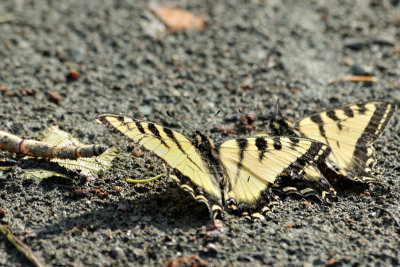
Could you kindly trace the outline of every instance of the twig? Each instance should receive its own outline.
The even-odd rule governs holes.
[[[355,75],[351,75],[349,76],[334,78],[333,78],[329,80],[329,84],[334,83],[341,81],[356,82],[376,82],[377,80],[377,78],[373,76],[363,76]]]
[[[15,17],[11,14],[7,14],[9,13],[0,15],[0,24],[2,23],[6,23],[12,21],[14,18]]]
[[[377,206],[372,207],[378,209],[379,209],[387,213],[391,217],[394,222],[394,225],[398,227],[400,227],[400,224],[395,216],[388,210],[384,208]]]
[[[48,143],[34,140],[22,139],[19,137],[3,131],[0,131],[0,148],[13,153],[18,153],[25,154],[30,156],[48,158],[53,158],[70,159],[74,160],[81,157],[89,157],[98,156],[105,152],[107,148],[102,145],[82,145],[77,147],[73,145],[59,146],[54,146]]]
[[[4,234],[9,242],[11,242],[17,250],[23,254],[34,266],[38,267],[42,267],[44,266],[34,255],[31,249],[28,247],[20,240],[6,227],[0,224],[0,232]]]

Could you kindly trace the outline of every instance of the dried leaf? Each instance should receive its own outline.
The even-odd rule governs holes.
[[[62,99],[61,94],[60,96],[57,92],[51,91],[48,92],[49,100],[57,104],[60,104]]]
[[[80,170],[80,173],[85,176],[94,175],[98,174],[101,170],[105,171],[109,169],[112,165],[111,161],[117,156],[118,152],[116,148],[108,148],[104,153],[99,156],[90,158],[79,158],[76,160],[61,159],[55,158],[50,160],[51,162],[55,162],[64,167],[71,170]],[[80,146],[84,145],[75,138],[68,133],[61,130],[56,126],[54,126],[49,128],[43,133],[44,137],[42,141],[57,146],[64,146],[68,145]]]
[[[189,256],[181,256],[181,257],[169,260],[165,265],[167,267],[189,266],[198,267],[203,267],[208,266],[208,263],[199,258],[198,258],[195,256],[187,257]]]
[[[185,10],[176,7],[174,8],[158,5],[151,5],[150,8],[153,13],[167,26],[169,30],[173,31],[177,31],[185,29],[198,29],[203,28],[205,23],[205,19],[201,16],[197,16]]]
[[[28,179],[26,178],[42,179],[46,179],[52,177],[62,177],[60,178],[70,179],[70,178],[63,174],[56,172],[48,170],[42,169],[31,169],[27,170],[24,170],[24,172],[22,175],[23,178]]]

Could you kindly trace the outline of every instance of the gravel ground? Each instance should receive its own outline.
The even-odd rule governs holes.
[[[208,133],[216,142],[237,136],[231,133],[228,137],[217,129],[235,129],[236,125],[223,118],[235,118],[239,109],[249,113],[267,115],[272,112],[277,98],[281,99],[282,113],[290,119],[297,119],[314,112],[352,102],[368,100],[383,100],[398,103],[400,96],[400,1],[328,1],[256,1],[177,1],[164,3],[170,6],[177,6],[204,17],[207,25],[202,29],[170,33],[150,10],[147,1],[46,1],[2,0],[0,6],[0,86],[9,90],[0,94],[0,129],[27,138],[35,139],[40,132],[51,125],[56,125],[87,143],[101,143],[118,146],[122,151],[113,168],[91,183],[91,187],[111,192],[107,198],[75,196],[74,189],[86,187],[84,179],[76,179],[75,183],[53,178],[42,181],[21,178],[21,165],[0,176],[0,207],[6,212],[1,221],[32,250],[40,260],[50,266],[135,266],[139,265],[158,266],[183,255],[195,256],[211,265],[338,266],[377,266],[400,265],[400,236],[394,221],[400,217],[399,114],[395,115],[384,135],[376,144],[378,160],[377,173],[389,186],[391,190],[372,189],[362,194],[350,190],[340,195],[337,203],[330,208],[312,200],[305,201],[289,197],[285,199],[272,220],[250,223],[233,216],[226,218],[223,234],[214,236],[205,230],[209,218],[206,208],[192,199],[172,182],[165,179],[139,185],[128,185],[123,178],[145,179],[163,172],[160,161],[148,154],[140,158],[132,157],[133,145],[125,138],[111,133],[104,127],[95,123],[92,119],[101,112],[115,112],[150,120],[190,134],[190,129],[168,117],[165,111],[201,130],[219,109],[223,114],[211,122]],[[0,266],[26,266],[29,262],[1,235],[0,240]],[[328,82],[332,79],[352,74],[369,74],[378,78],[375,83]],[[81,76],[76,80],[70,70],[76,70]],[[0,152],[0,158],[9,158],[7,152]],[[121,187],[121,193],[114,190],[115,186]],[[7,20],[7,14],[14,16]]]

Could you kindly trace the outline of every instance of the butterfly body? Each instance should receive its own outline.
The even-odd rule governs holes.
[[[276,204],[276,198],[271,189],[271,185],[280,180],[282,174],[288,173],[293,177],[300,179],[304,174],[306,166],[321,163],[330,152],[329,147],[319,142],[297,137],[258,137],[233,139],[214,145],[212,141],[202,133],[197,131],[189,138],[167,128],[150,122],[140,121],[126,116],[114,114],[101,114],[96,117],[97,121],[124,134],[133,141],[153,153],[166,162],[173,171],[171,178],[177,181],[182,189],[189,193],[197,200],[206,204],[214,218],[220,217],[224,209],[243,215],[249,218],[260,218],[262,213],[269,213],[271,205]],[[329,194],[329,186],[322,189]]]

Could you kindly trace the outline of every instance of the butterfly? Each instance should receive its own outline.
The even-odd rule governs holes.
[[[316,165],[324,161],[330,150],[328,146],[320,142],[308,139],[296,137],[268,137],[264,136],[232,139],[215,145],[209,138],[199,131],[195,131],[192,136],[188,137],[170,129],[150,122],[140,121],[130,117],[116,114],[99,114],[95,120],[125,135],[135,143],[153,153],[165,162],[172,170],[171,177],[179,183],[181,188],[190,193],[196,200],[206,204],[213,218],[221,218],[224,210],[239,214],[248,219],[255,220],[270,212],[277,201],[270,186],[285,177],[291,177],[301,180],[308,166]],[[321,185],[325,191],[329,193],[329,185]]]
[[[396,109],[394,104],[388,102],[370,101],[372,102],[355,103],[346,105],[314,114],[297,121],[291,125],[287,121],[283,120],[279,110],[279,101],[277,105],[275,117],[270,122],[271,136],[287,136],[309,138],[323,143],[327,145],[331,148],[331,152],[324,162],[318,166],[319,171],[328,179],[331,184],[343,186],[350,182],[354,182],[362,184],[379,183],[378,179],[372,174],[372,169],[376,161],[374,155],[374,151],[373,144],[382,133],[392,117]]]

